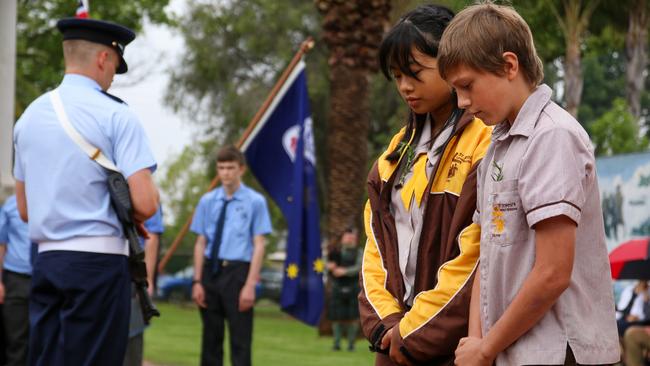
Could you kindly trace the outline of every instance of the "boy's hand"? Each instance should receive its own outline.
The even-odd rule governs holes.
[[[203,287],[201,283],[194,283],[192,287],[192,298],[197,305],[202,308],[207,308],[207,305],[205,301],[205,295]]]
[[[242,312],[250,310],[253,307],[255,299],[255,285],[244,284],[246,285],[241,289],[239,299],[239,311]]]
[[[471,337],[466,337],[461,339],[455,353],[455,365],[462,366],[492,366],[495,357],[489,356],[484,353],[482,349],[482,344],[483,340],[481,338]]]

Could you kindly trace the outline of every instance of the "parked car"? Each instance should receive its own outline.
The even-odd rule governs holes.
[[[159,300],[176,302],[189,301],[191,300],[191,296],[193,275],[193,266],[189,266],[182,270],[170,275],[168,274],[159,275],[157,281],[157,291],[156,295]]]
[[[191,301],[192,283],[194,270],[192,265],[182,270],[171,275],[159,275],[157,285],[157,297],[159,300],[176,302]],[[276,302],[280,302],[280,297],[283,278],[283,272],[281,268],[263,267],[260,273],[260,280],[256,286],[256,299],[261,299],[265,298]]]
[[[260,280],[256,287],[256,298],[261,299],[265,298],[280,303],[280,298],[284,274],[281,268],[263,267],[260,273]]]

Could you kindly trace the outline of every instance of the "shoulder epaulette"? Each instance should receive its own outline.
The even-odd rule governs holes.
[[[112,99],[113,100],[119,103],[127,105],[127,103],[123,101],[123,100],[118,97],[108,93],[102,90],[101,92],[105,95]]]

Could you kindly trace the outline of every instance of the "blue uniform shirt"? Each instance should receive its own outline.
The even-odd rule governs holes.
[[[150,233],[160,235],[164,232],[164,228],[162,218],[162,207],[160,206],[156,212],[152,217],[145,221],[144,225],[146,230]],[[144,248],[145,239],[139,236],[140,246]]]
[[[17,207],[15,195],[11,195],[6,201],[0,210],[0,243],[7,245],[3,266],[6,269],[10,271],[25,274],[32,274],[32,268],[30,260],[31,254],[31,243],[28,237],[28,224],[21,220]]]
[[[89,158],[66,133],[57,118],[48,93],[41,96],[31,103],[16,124],[14,130],[15,157],[14,176],[18,181],[25,182],[29,222],[29,238],[35,242],[67,240],[76,237],[101,236],[122,237],[122,229],[110,203],[106,182],[106,174],[103,168]],[[139,170],[146,169],[155,170],[156,164],[143,129],[137,118],[125,104],[116,101],[101,92],[101,87],[94,80],[78,74],[66,74],[59,88],[60,94],[66,113],[75,129],[90,143],[101,150],[121,171],[127,178]]]
[[[228,205],[225,218],[222,241],[219,250],[219,258],[225,260],[250,261],[252,257],[254,236],[267,234],[272,231],[270,218],[265,198],[260,194],[242,183],[231,199],[235,200]],[[213,246],[217,219],[226,198],[223,187],[219,187],[203,195],[197,207],[190,230],[207,238],[207,243],[204,255],[209,258]]]

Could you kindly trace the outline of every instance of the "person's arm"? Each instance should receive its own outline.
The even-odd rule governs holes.
[[[194,250],[194,272],[192,290],[192,298],[196,303],[199,307],[206,308],[205,295],[203,287],[201,283],[202,278],[202,272],[204,261],[204,253],[206,245],[206,237],[202,235],[198,235],[195,243]]]
[[[0,242],[0,304],[4,304],[5,293],[5,289],[2,277],[4,260],[7,248],[7,243]]]
[[[4,265],[4,258],[7,250],[8,240],[9,242],[8,233],[9,220],[5,211],[0,206],[0,304],[4,304],[5,291],[4,284],[2,280],[2,276]]]
[[[537,223],[535,227],[535,262],[533,267],[513,301],[483,339],[469,337],[461,339],[456,354],[456,365],[491,365],[498,354],[504,350],[535,325],[550,309],[561,295],[569,286],[573,267],[576,226],[575,222],[563,215],[546,219]]]
[[[393,328],[390,354],[392,359],[399,364],[404,363],[398,355],[401,354],[414,364],[447,354],[457,346],[458,340],[467,335],[468,320],[467,315],[469,311],[474,277],[478,266],[480,246],[480,227],[476,224],[471,224],[460,232],[457,240],[461,252],[455,257],[447,261],[438,269],[437,284],[431,289],[418,293],[413,302],[413,306],[404,315],[397,326]]]
[[[367,238],[362,259],[362,269],[360,277],[360,284],[361,290],[358,298],[359,302],[360,318],[363,332],[375,351],[386,350],[390,345],[390,330],[397,324],[404,314],[397,299],[390,293],[386,287],[388,272],[384,266],[380,250],[372,228],[373,217],[370,202],[367,201],[365,211],[365,227]]]
[[[24,222],[28,222],[28,216],[26,198],[25,187],[25,183],[21,181],[16,180],[15,187],[16,201],[18,210],[21,218]]]
[[[362,267],[362,261],[363,253],[362,251],[357,249],[357,253],[356,257],[355,262],[352,266],[344,267],[344,271],[343,275],[349,277],[358,277]]]
[[[471,337],[482,338],[482,328],[480,318],[480,268],[478,265],[477,267],[472,287],[470,305],[469,319],[468,330],[468,336]]]
[[[154,281],[156,269],[156,263],[158,258],[159,246],[159,235],[155,233],[150,233],[149,238],[145,240],[145,262],[147,273],[148,290],[150,295],[154,294],[153,293],[154,287]]]
[[[262,267],[265,249],[265,237],[262,235],[256,235],[253,239],[254,246],[253,253],[246,281],[240,292],[239,299],[239,311],[242,312],[249,310],[253,307],[255,299],[255,288],[260,276],[260,272]]]
[[[642,292],[638,293],[632,305],[629,313],[626,319],[629,322],[633,322],[645,319],[644,308],[644,303],[647,296],[643,290]],[[636,288],[635,291],[639,291]]]
[[[133,208],[134,217],[136,221],[143,222],[155,214],[159,206],[159,195],[158,190],[153,180],[151,172],[148,168],[140,170],[129,176],[128,181]]]

